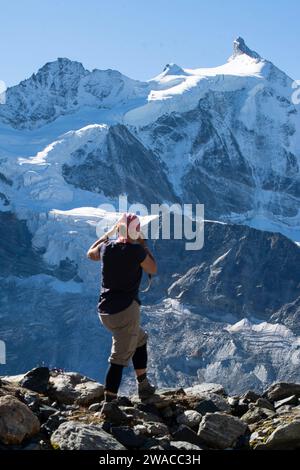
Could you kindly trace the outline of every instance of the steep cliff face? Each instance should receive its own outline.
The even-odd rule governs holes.
[[[95,144],[92,148],[88,148],[87,144],[79,147],[71,154],[72,161],[68,164],[64,164],[62,171],[66,182],[84,190],[102,193],[106,196],[113,198],[120,194],[127,194],[129,200],[150,206],[156,199],[158,194],[160,200],[174,202],[177,198],[167,177],[165,166],[153,152],[145,147],[124,125],[118,124],[108,128],[105,142],[99,147]]]
[[[237,319],[252,315],[262,319],[268,320],[272,314],[284,305],[295,299],[300,293],[300,287],[299,283],[300,275],[299,265],[300,259],[300,251],[297,245],[281,235],[236,225],[205,222],[205,241],[203,249],[189,252],[189,256],[185,256],[184,242],[179,241],[157,242],[155,246],[157,255],[162,264],[162,274],[168,282],[167,292],[169,297],[176,299],[191,307],[195,307],[201,312],[219,311],[221,319],[223,314],[230,313],[235,315]],[[172,258],[174,251],[177,255],[176,261],[172,263]],[[171,283],[172,274],[176,276],[175,281]],[[159,278],[158,282],[158,289],[162,284]]]

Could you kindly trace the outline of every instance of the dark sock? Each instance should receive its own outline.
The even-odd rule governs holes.
[[[122,378],[123,368],[124,366],[116,364],[111,363],[107,371],[105,381],[105,390],[107,390],[113,393],[117,394],[121,383]]]
[[[147,375],[145,372],[144,374],[137,376],[137,380],[139,383],[146,379]]]
[[[145,343],[145,344],[137,348],[132,358],[133,365],[135,370],[138,369],[146,369],[147,367],[147,362],[148,358],[147,353],[147,343]]]

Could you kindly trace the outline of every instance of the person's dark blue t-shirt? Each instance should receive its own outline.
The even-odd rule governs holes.
[[[139,288],[142,276],[142,269],[140,265],[147,256],[146,250],[139,244],[110,242],[103,243],[100,250],[102,265],[102,284],[98,307],[99,312],[111,314],[117,313],[125,309],[135,300],[140,303],[138,295]]]

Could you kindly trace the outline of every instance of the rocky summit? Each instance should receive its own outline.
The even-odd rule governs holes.
[[[146,450],[152,449],[170,451],[178,449],[182,451],[213,449],[271,450],[292,449],[300,449],[300,384],[292,383],[274,383],[261,394],[249,390],[242,395],[228,395],[221,384],[207,383],[196,384],[187,388],[172,388],[158,389],[155,395],[145,401],[141,401],[134,395],[127,397],[120,396],[105,407],[105,413],[101,413],[104,395],[103,386],[92,379],[77,373],[42,367],[38,367],[25,374],[14,376],[4,376],[0,378],[0,450],[26,449],[31,450]]]

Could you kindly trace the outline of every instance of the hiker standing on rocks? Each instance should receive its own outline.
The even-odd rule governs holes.
[[[117,395],[122,378],[123,368],[127,366],[132,359],[137,379],[139,398],[144,399],[154,394],[156,388],[150,384],[147,378],[147,341],[148,335],[140,325],[140,301],[138,295],[143,270],[149,274],[155,274],[157,270],[156,262],[145,241],[140,230],[140,221],[136,215],[125,213],[113,229],[98,240],[89,248],[87,255],[89,259],[102,262],[102,287],[98,307],[100,321],[112,334],[112,345],[108,368],[105,380],[105,402],[109,402],[117,398]],[[119,237],[113,242],[108,238],[114,231]]]

